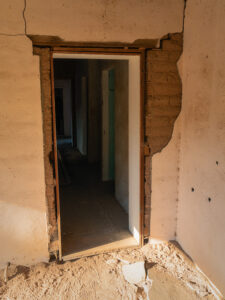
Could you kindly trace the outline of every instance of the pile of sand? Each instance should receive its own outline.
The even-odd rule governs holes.
[[[215,295],[207,279],[199,272],[191,261],[186,257],[182,251],[170,243],[162,243],[164,244],[151,245],[149,244],[139,249],[127,249],[80,259],[60,264],[55,262],[47,264],[42,263],[29,267],[11,265],[8,269],[8,280],[6,284],[4,281],[4,269],[0,273],[0,299],[5,299],[9,300],[16,299],[60,299],[93,300],[97,299],[102,300],[142,300],[146,299],[157,300],[164,300],[171,299],[175,300],[206,299],[222,299]],[[122,266],[144,260],[147,278],[145,285],[132,284],[126,281],[123,275]]]

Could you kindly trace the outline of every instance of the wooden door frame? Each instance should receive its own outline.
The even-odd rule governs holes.
[[[116,48],[92,48],[84,47],[86,48],[70,47],[50,47],[50,64],[51,86],[51,95],[52,115],[53,127],[52,125],[53,135],[54,163],[55,175],[56,195],[56,202],[57,210],[56,208],[57,217],[58,237],[59,259],[62,260],[61,225],[60,206],[59,191],[59,184],[58,169],[57,150],[56,129],[55,106],[54,83],[53,53],[64,53],[89,54],[106,54],[116,55],[114,54],[123,55],[139,55],[140,59],[140,159],[140,199],[140,213],[139,217],[140,223],[140,241],[139,246],[143,246],[144,242],[144,206],[145,192],[144,188],[145,166],[145,157],[144,132],[144,115],[145,93],[145,48],[129,49],[127,47],[118,49]]]

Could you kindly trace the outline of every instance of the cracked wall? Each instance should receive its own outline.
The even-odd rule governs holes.
[[[145,215],[145,225],[150,227],[150,236],[168,240],[176,238],[176,213],[177,197],[178,141],[170,143],[174,127],[174,123],[181,109],[182,86],[180,77],[178,71],[177,62],[182,52],[183,46],[183,36],[181,32],[174,34],[170,34],[161,41],[161,49],[147,51],[147,64],[146,68],[147,72],[146,85],[145,125],[145,141],[150,149],[150,157],[146,157],[145,168],[145,204],[146,212],[150,213]],[[173,135],[178,136],[176,131]]]
[[[225,295],[225,213],[225,198],[225,119],[225,47],[224,43],[225,29],[224,23],[225,17],[225,2],[221,0],[212,1],[188,0],[186,10],[184,28],[184,45],[182,73],[183,91],[181,121],[180,173],[179,178],[179,195],[177,229],[177,239],[184,249]]]
[[[4,264],[9,261],[21,264],[29,264],[39,261],[48,260],[48,237],[46,201],[46,189],[45,185],[43,147],[45,147],[42,130],[42,124],[39,63],[38,57],[32,55],[32,47],[31,42],[24,33],[31,34],[58,36],[64,40],[108,42],[113,41],[124,42],[132,42],[139,39],[158,39],[170,32],[181,32],[183,17],[183,0],[163,0],[143,1],[133,0],[129,3],[113,1],[75,1],[70,0],[66,2],[59,0],[52,2],[29,0],[25,2],[21,0],[10,0],[2,3],[0,15],[0,38],[1,70],[0,77],[2,106],[1,107],[1,146],[0,155],[1,171],[0,175],[1,181],[0,191],[1,197],[0,244],[5,246],[0,249],[0,265]],[[26,19],[26,28],[25,30],[24,15]]]

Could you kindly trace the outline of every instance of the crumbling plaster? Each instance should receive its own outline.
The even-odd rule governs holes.
[[[3,264],[11,260],[16,263],[27,264],[48,259],[48,245],[45,194],[42,124],[40,90],[40,81],[38,57],[33,57],[31,42],[23,33],[32,34],[58,36],[63,39],[74,41],[107,41],[132,42],[138,39],[149,39],[160,38],[170,32],[181,32],[183,17],[183,0],[177,0],[129,1],[83,1],[61,1],[10,0],[1,2],[0,21],[0,30],[1,44],[0,48],[1,60],[1,100],[3,104],[1,108],[1,148],[0,152],[1,158],[1,219],[0,244],[5,246],[1,248],[0,263]]]
[[[48,245],[43,161],[43,145],[39,67],[38,58],[32,56],[31,42],[24,34],[50,35],[73,41],[111,41],[132,42],[137,39],[148,39],[159,38],[170,32],[182,32],[184,2],[180,0],[126,1],[61,1],[10,0],[1,2],[0,20],[1,90],[1,139],[0,162],[1,166],[0,205],[0,244],[5,246],[0,248],[0,265],[9,261],[22,264],[28,264],[48,259]],[[177,239],[196,262],[224,293],[225,281],[224,249],[225,245],[224,229],[225,225],[224,210],[224,154],[225,145],[224,104],[225,68],[224,31],[225,5],[223,0],[210,1],[188,0],[184,25],[184,53],[182,62],[183,101],[181,114],[176,122],[171,142],[160,152],[152,157],[152,206],[156,213],[151,219],[152,234],[165,239],[174,238],[177,234]],[[163,207],[166,215],[160,215]],[[174,213],[174,209],[178,209],[177,218]]]

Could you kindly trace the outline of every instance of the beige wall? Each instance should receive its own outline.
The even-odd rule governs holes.
[[[181,140],[179,200],[178,211],[178,222],[177,226],[178,240],[184,249],[217,286],[225,294],[225,191],[225,49],[224,45],[225,37],[225,2],[221,0],[210,1],[188,0],[185,21],[183,64],[183,98]],[[190,190],[194,187],[194,193]],[[207,199],[211,197],[211,203]]]
[[[0,244],[5,246],[0,248],[0,263],[4,264],[8,261],[24,264],[48,259],[48,247],[43,160],[43,146],[40,89],[39,66],[38,58],[33,56],[31,43],[24,33],[25,26],[23,16],[24,0],[9,0],[1,2],[0,19],[0,24],[1,84],[1,142],[0,157],[1,169],[0,176],[1,180],[0,191],[1,199],[0,222]],[[159,38],[170,32],[178,32],[182,31],[183,11],[183,0],[157,0],[149,1],[145,0],[119,1],[96,1],[92,0],[84,1],[43,1],[29,0],[25,12],[27,34],[50,35],[56,35],[66,40],[81,41],[109,41],[132,42],[137,39],[148,39]],[[18,34],[22,36],[14,36]]]
[[[224,255],[225,239],[224,233],[225,223],[224,213],[225,209],[224,193],[225,133],[224,111],[225,61],[224,43],[225,29],[224,23],[225,13],[225,5],[223,0],[187,0],[184,39],[183,72],[183,106],[180,120],[176,122],[172,140],[164,150],[153,157],[153,186],[152,218],[151,223],[154,236],[168,239],[174,238],[176,232],[180,243],[206,273],[224,293],[225,263]],[[0,81],[1,102],[0,135],[1,140],[0,159],[0,196],[0,244],[5,246],[0,248],[0,265],[8,261],[23,264],[48,259],[47,243],[47,231],[43,159],[43,147],[40,92],[39,63],[37,57],[33,57],[31,43],[24,35],[24,21],[22,15],[24,0],[9,0],[1,2],[0,21],[0,52],[1,56]],[[132,42],[137,39],[148,39],[159,38],[170,32],[181,32],[183,19],[183,0],[123,1],[61,1],[29,0],[25,13],[27,34],[56,35],[66,40],[81,41],[111,41]],[[173,209],[178,209],[177,221]],[[179,180],[179,194],[177,190],[177,180]],[[176,204],[177,194],[179,199],[178,208]],[[181,129],[181,145],[179,149],[180,134]],[[192,186],[196,191],[191,192]]]
[[[60,0],[51,0],[47,1],[43,0],[29,0],[27,3],[27,30],[28,34],[46,35],[52,35],[59,36],[65,40],[80,41],[108,41],[131,42],[137,39],[150,39],[159,38],[170,32],[178,32],[182,31],[183,14],[183,0],[128,0],[117,1],[99,0],[88,0],[84,1],[80,0],[77,1],[71,0],[64,1]]]
[[[44,179],[43,156],[43,147],[42,124],[40,94],[39,67],[39,61],[38,57],[33,57],[31,42],[23,36],[12,37],[0,36],[0,55],[1,59],[0,76],[0,97],[1,101],[0,120],[0,137],[1,141],[0,154],[0,230],[0,265],[9,262],[14,262],[24,264],[28,264],[48,258],[48,245]]]
[[[178,193],[179,167],[180,135],[180,118],[176,120],[173,133],[171,140],[167,146],[159,153],[155,154],[152,159],[152,185],[151,206],[150,229],[150,234],[152,238],[156,238],[164,240],[175,240],[176,238],[177,215]]]

